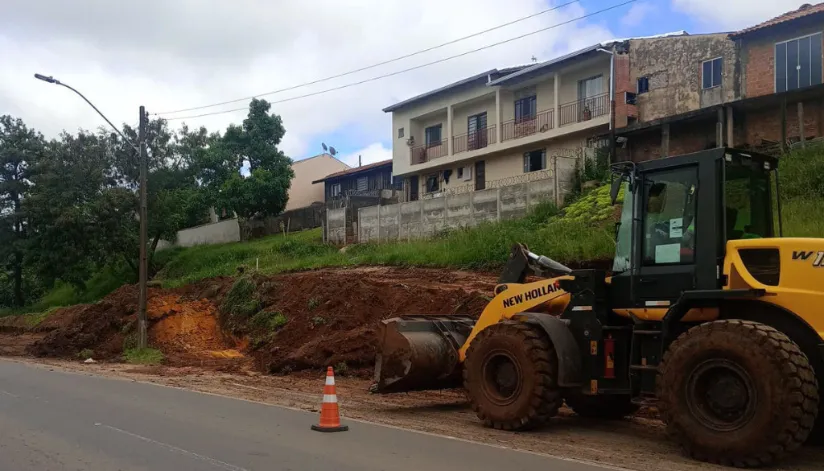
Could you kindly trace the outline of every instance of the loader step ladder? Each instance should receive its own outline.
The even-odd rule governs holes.
[[[630,385],[636,396],[641,398],[655,395],[655,383],[660,361],[662,332],[659,326],[648,324],[635,324],[633,327],[630,357]]]

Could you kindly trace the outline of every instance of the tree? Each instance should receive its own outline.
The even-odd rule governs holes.
[[[225,179],[221,182],[220,201],[228,208],[244,218],[279,214],[285,207],[288,200],[288,192],[294,173],[291,167],[292,162],[278,147],[285,133],[281,118],[277,115],[269,113],[270,105],[267,101],[255,99],[251,101],[248,115],[241,126],[229,125],[220,145],[213,148],[210,161],[230,166],[234,171],[220,173]],[[241,168],[248,163],[250,175],[244,178],[240,173]]]
[[[23,205],[31,186],[31,180],[33,163],[42,152],[44,142],[41,135],[27,128],[22,120],[6,115],[0,117],[0,266],[9,270],[13,288],[13,303],[18,306],[25,304],[24,281],[24,261],[29,228]]]

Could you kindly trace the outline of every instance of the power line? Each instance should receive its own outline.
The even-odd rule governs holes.
[[[554,11],[577,2],[581,0],[572,0],[567,2],[493,27],[418,51],[410,53],[377,63],[367,66],[308,82],[260,94],[232,100],[206,105],[182,109],[153,113],[156,115],[164,115],[197,110],[239,102],[292,90],[339,78],[399,61],[422,54],[475,37],[542,15],[549,12]]]
[[[346,84],[336,87],[326,89],[315,92],[279,100],[268,102],[271,104],[277,104],[315,96],[344,89],[398,75],[465,56],[524,38],[562,26],[636,2],[638,0],[627,0],[627,1],[560,23],[518,36],[480,47],[475,49],[451,56],[416,66]],[[211,112],[194,115],[180,117],[164,118],[168,121],[192,119],[215,115],[248,110],[248,105],[247,107]]]

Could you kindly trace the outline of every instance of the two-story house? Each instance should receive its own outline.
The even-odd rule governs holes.
[[[288,193],[288,201],[284,211],[307,207],[315,203],[321,203],[325,201],[324,184],[317,180],[332,173],[343,171],[351,167],[329,154],[325,153],[315,156],[293,162],[292,167],[294,173]]]
[[[639,161],[687,153],[720,146],[747,147],[768,151],[794,141],[824,136],[824,86],[822,82],[822,32],[824,28],[824,4],[808,5],[738,32],[628,40],[615,60],[617,158]]]
[[[607,134],[610,124],[610,82],[612,53],[608,46],[598,44],[561,57],[529,66],[490,70],[400,102],[383,109],[392,113],[393,133],[393,171],[396,178],[403,178],[404,198],[409,201],[445,193],[479,190],[571,171],[587,140]]]
[[[805,4],[798,9],[729,35],[739,53],[739,62],[736,68],[740,73],[741,102],[736,107],[742,111],[743,116],[740,137],[745,143],[758,148],[774,143],[779,144],[824,136],[824,44],[824,2],[816,5]]]

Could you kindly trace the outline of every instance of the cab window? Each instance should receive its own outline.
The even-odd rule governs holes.
[[[646,174],[644,178],[643,199],[644,216],[643,221],[643,265],[693,264],[695,260],[695,221],[697,197],[697,167],[694,166]]]

